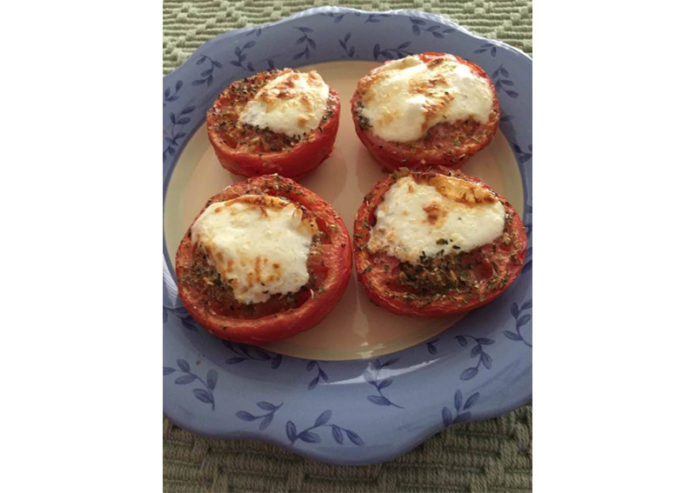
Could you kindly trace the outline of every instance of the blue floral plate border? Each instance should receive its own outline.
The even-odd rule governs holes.
[[[454,423],[485,419],[505,413],[529,401],[532,393],[532,272],[531,267],[532,189],[532,60],[524,53],[503,43],[478,37],[442,17],[417,11],[368,12],[338,7],[321,7],[303,11],[279,22],[225,33],[205,43],[180,67],[163,78],[163,182],[165,195],[173,169],[187,141],[204,121],[206,110],[228,82],[273,67],[298,66],[336,60],[384,60],[427,51],[452,52],[483,66],[496,85],[503,114],[500,127],[516,154],[524,189],[523,219],[530,239],[527,259],[520,278],[496,301],[475,311],[436,338],[396,353],[367,360],[339,361],[311,361],[280,355],[255,347],[223,342],[200,328],[180,304],[171,260],[164,251],[163,382],[165,415],[177,425],[200,434],[221,438],[250,438],[271,442],[313,459],[342,464],[365,464],[385,461],[401,454]]]

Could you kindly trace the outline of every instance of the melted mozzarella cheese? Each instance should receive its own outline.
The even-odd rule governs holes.
[[[365,79],[362,98],[363,106],[361,113],[370,123],[372,132],[382,139],[398,142],[406,142],[422,138],[431,127],[441,122],[472,119],[481,123],[488,122],[493,103],[493,93],[486,79],[473,73],[469,66],[461,63],[449,54],[424,63],[418,56],[411,56],[388,63],[376,69]]]
[[[246,105],[240,115],[240,119],[243,123],[268,129],[272,131],[290,136],[299,136],[318,127],[327,108],[329,89],[317,72],[313,71],[306,73],[285,69],[281,74],[264,85],[253,98]]]
[[[295,204],[280,198],[266,195],[244,195],[228,201],[213,203],[201,214],[192,227],[192,242],[206,251],[208,259],[220,275],[232,288],[236,299],[243,303],[257,303],[266,301],[274,294],[284,294],[296,292],[309,281],[307,263],[312,237],[316,230],[316,224],[307,220],[303,221],[302,212]]]
[[[426,256],[432,256],[443,250],[445,254],[469,251],[491,242],[503,233],[505,222],[505,210],[501,202],[485,189],[463,180],[451,177],[437,176],[427,184],[418,183],[410,176],[400,178],[385,194],[383,201],[375,210],[376,222],[371,232],[368,248],[370,252],[383,251],[404,261],[415,263],[423,251]]]

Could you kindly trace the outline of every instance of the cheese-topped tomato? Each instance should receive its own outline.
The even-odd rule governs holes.
[[[232,82],[218,97],[207,113],[207,128],[210,141],[222,166],[234,173],[249,176],[271,173],[292,177],[302,176],[318,166],[331,152],[338,128],[340,105],[338,94],[328,86],[316,71],[301,72],[290,69],[261,72],[249,77]]]
[[[305,73],[285,69],[276,77],[267,82],[244,107],[240,114],[240,121],[245,125],[255,126],[293,137],[300,136],[318,127],[321,122],[322,116],[326,113],[329,94],[329,88],[316,71]]]
[[[208,259],[224,281],[230,285],[236,299],[242,303],[258,303],[266,301],[274,294],[286,294],[296,292],[310,280],[307,265],[312,238],[319,231],[312,217],[303,218],[303,212],[298,206],[282,198],[266,195],[244,195],[227,201],[214,203],[204,210],[191,228],[193,244],[204,250]]]
[[[211,198],[195,220],[180,243],[176,257],[176,272],[180,298],[192,317],[207,330],[221,338],[251,344],[258,344],[286,338],[316,325],[334,308],[345,290],[350,277],[352,263],[349,237],[344,224],[330,205],[314,193],[291,180],[277,175],[264,175],[231,185]]]
[[[376,223],[373,227],[367,247],[370,252],[383,251],[403,261],[416,262],[421,255],[432,256],[440,252],[446,255],[461,252],[467,252],[493,241],[504,232],[505,210],[501,202],[487,189],[462,179],[437,175],[420,184],[409,175],[398,179],[385,194],[383,202],[375,210]]]
[[[377,183],[367,195],[357,213],[354,230],[355,261],[359,279],[371,300],[395,313],[416,316],[437,316],[462,313],[492,301],[513,283],[523,267],[527,239],[521,219],[506,199],[476,178],[442,167],[413,171],[403,168]]]
[[[362,104],[361,113],[372,132],[382,139],[397,142],[406,142],[422,138],[430,128],[439,123],[471,119],[480,123],[487,123],[493,104],[493,91],[486,78],[475,73],[469,65],[462,64],[453,55],[443,55],[426,62],[416,55],[385,63],[376,69],[367,77],[361,80],[359,89],[362,93]]]
[[[488,144],[497,130],[500,112],[494,86],[483,70],[475,64],[449,54],[427,53],[386,62],[361,79],[351,101],[353,117],[358,136],[378,162],[387,169],[396,169],[400,167],[418,168],[433,165],[458,166]]]

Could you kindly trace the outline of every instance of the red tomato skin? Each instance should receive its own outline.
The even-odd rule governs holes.
[[[405,168],[380,180],[366,196],[356,215],[354,226],[354,241],[353,245],[357,277],[371,301],[395,314],[417,317],[434,317],[450,315],[463,314],[491,302],[509,288],[519,275],[523,267],[526,254],[527,238],[525,229],[520,217],[505,198],[496,193],[497,198],[503,203],[505,210],[512,214],[511,225],[504,230],[513,233],[519,241],[516,253],[510,257],[510,262],[507,267],[508,280],[503,287],[483,294],[469,301],[463,301],[467,294],[455,290],[438,299],[419,299],[417,295],[410,303],[399,297],[390,296],[394,293],[386,284],[387,275],[381,267],[387,263],[390,267],[389,273],[399,266],[400,260],[384,254],[371,254],[366,248],[370,235],[371,226],[374,222],[374,209],[382,202],[384,194],[398,178],[411,172]],[[479,179],[445,167],[438,167],[427,170],[419,170],[415,173],[431,173],[435,172],[465,179],[480,185],[489,190],[494,191]],[[499,244],[499,240],[480,248],[490,248],[493,243]]]
[[[294,179],[300,178],[306,175],[327,159],[332,152],[338,129],[340,116],[340,100],[336,90],[330,89],[329,94],[329,100],[335,109],[327,119],[326,123],[308,134],[303,140],[291,149],[286,151],[255,153],[237,150],[226,143],[220,134],[215,128],[215,118],[212,111],[207,112],[206,123],[209,140],[222,166],[232,173],[243,176],[250,177],[276,173]],[[219,104],[219,98],[213,105]]]
[[[322,258],[327,268],[326,278],[322,287],[325,291],[319,294],[315,293],[299,307],[257,318],[232,318],[209,313],[196,299],[199,294],[191,291],[181,280],[187,267],[193,262],[194,247],[190,237],[190,226],[179,246],[176,257],[176,272],[180,298],[184,306],[196,321],[209,332],[222,339],[247,344],[263,344],[287,338],[313,327],[332,311],[344,293],[350,279],[352,267],[352,257],[349,233],[343,221],[329,204],[316,194],[290,179],[275,174],[256,177],[231,185],[211,198],[195,219],[212,203],[227,200],[249,193],[263,193],[282,197],[302,205],[314,213],[320,228],[327,233],[330,242],[322,247]]]
[[[397,143],[385,140],[377,136],[367,128],[362,128],[359,122],[359,112],[358,105],[362,98],[357,88],[351,99],[351,110],[356,133],[359,138],[368,151],[385,171],[393,171],[403,167],[414,169],[421,169],[436,166],[444,166],[452,168],[459,168],[475,154],[487,146],[493,139],[497,131],[500,118],[500,109],[495,86],[482,68],[475,64],[460,57],[455,56],[459,62],[469,66],[474,73],[486,79],[493,95],[493,104],[488,123],[481,126],[482,132],[477,137],[478,142],[471,140],[462,142],[460,146],[453,145],[454,138],[446,138],[451,129],[445,127],[439,130],[445,140],[439,141],[441,148],[427,148],[421,139],[411,142],[416,147],[409,149],[402,147]],[[427,52],[417,55],[425,62],[435,57],[444,55],[443,53]],[[437,124],[432,129],[445,125]]]

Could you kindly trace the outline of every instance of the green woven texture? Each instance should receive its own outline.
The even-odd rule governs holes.
[[[164,420],[163,445],[163,484],[165,492],[391,492],[524,492],[532,490],[532,405],[528,405],[492,420],[455,425],[404,455],[386,463],[369,466],[334,466],[303,458],[279,447],[249,440],[214,440],[195,435],[179,428]],[[163,0],[163,69],[165,74],[179,66],[205,41],[228,30],[277,20],[310,7],[337,4],[337,2],[290,0],[209,0],[187,1]],[[440,14],[479,35],[500,40],[532,54],[532,0],[464,1],[413,0],[409,1],[364,1],[340,3],[344,6],[376,11],[409,8]]]
[[[338,2],[317,0],[313,2],[305,0],[247,0],[243,1],[213,0],[181,1],[175,0],[163,0],[163,68],[165,74],[173,70],[186,60],[196,48],[211,38],[232,29],[275,21],[311,7],[326,5],[338,5]],[[441,15],[477,34],[505,42],[532,55],[532,0],[507,0],[487,1],[483,0],[453,1],[436,0],[382,1],[364,1],[340,2],[340,6],[371,10],[417,9]]]

